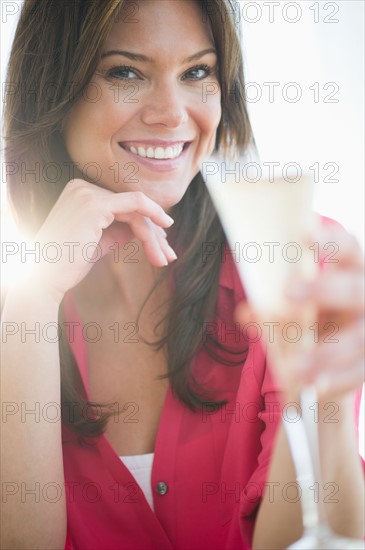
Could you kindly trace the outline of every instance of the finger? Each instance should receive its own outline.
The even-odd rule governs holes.
[[[169,244],[165,237],[161,236],[160,238],[158,235],[159,243],[160,241],[160,246],[163,252],[169,263],[174,261],[177,260],[177,256],[175,252],[171,246]]]
[[[161,227],[157,225],[153,226],[155,227],[155,231],[159,233],[161,233],[159,234],[166,238],[167,236],[167,234],[165,230]]]
[[[166,237],[167,235],[165,231],[160,227],[153,223],[150,219],[146,218],[146,222],[155,234],[160,245],[161,249],[169,263],[177,260],[177,256],[175,252],[172,248],[167,241]]]
[[[121,246],[125,245],[129,241],[131,241],[135,238],[128,224],[119,222],[113,222],[110,226],[103,230],[103,233],[99,243],[102,253],[102,257],[107,254],[114,250],[117,245]]]
[[[121,221],[125,221],[125,216],[134,212],[137,212],[143,216],[150,218],[154,223],[162,227],[170,227],[175,221],[167,214],[165,212],[162,207],[142,193],[140,192],[124,192],[122,193],[115,193],[105,198],[106,199],[111,211],[114,215],[116,220]]]
[[[167,241],[167,235],[165,231],[159,226],[155,224],[147,218],[146,221],[150,226],[155,233],[158,240],[160,244],[161,249],[169,263],[177,260],[177,256],[174,250]]]
[[[342,395],[348,392],[357,390],[362,386],[364,379],[364,364],[363,360],[359,360],[359,361],[346,370],[336,373],[336,375],[323,375],[317,378],[316,383],[316,387],[319,399],[326,399],[335,397],[337,395]]]
[[[339,373],[345,372],[360,360],[364,360],[364,348],[365,344],[364,329],[364,320],[360,318],[357,322],[353,323],[346,328],[333,335],[330,341],[323,341],[315,345],[313,351],[307,354],[301,354],[293,363],[297,376],[305,383],[312,383],[318,376],[322,374],[330,376],[335,376]]]
[[[319,255],[322,260],[325,267],[333,267],[337,266],[344,267],[363,268],[364,264],[363,256],[359,245],[356,239],[342,228],[335,225],[326,225],[319,228],[309,241],[310,247],[319,251]]]
[[[127,222],[136,238],[141,242],[147,258],[152,264],[158,267],[168,265],[168,261],[160,245],[160,242],[156,234],[151,225],[150,220],[146,219],[138,214],[134,213],[129,216],[129,218]]]
[[[145,255],[152,265],[159,267],[167,266],[169,262],[166,256],[162,250],[159,242],[156,235],[154,235],[146,241],[142,241],[142,245],[144,249]]]
[[[102,250],[103,255],[113,250],[116,244],[124,245],[128,240],[138,239],[142,244],[147,256],[153,265],[159,266],[166,265],[166,259],[169,261],[176,259],[172,250],[168,244],[166,248],[161,247],[163,241],[166,242],[165,231],[161,228],[153,223],[149,218],[145,218],[139,214],[133,213],[134,214],[124,215],[125,222],[114,222],[108,228],[103,231],[103,235],[99,243]],[[168,256],[164,253],[169,252]]]
[[[135,241],[135,236],[130,227],[127,223],[116,222],[104,231],[101,240],[99,241],[99,245],[102,251],[102,257],[107,254],[115,250],[115,247],[118,243],[120,246],[124,245],[129,241]],[[162,250],[162,256],[159,249],[159,244],[151,234],[150,238],[152,242],[148,242],[148,238],[146,235],[146,240],[142,243],[146,256],[152,264],[158,267],[166,265],[166,258]]]
[[[348,270],[327,272],[321,273],[313,285],[313,296],[319,306],[325,309],[342,310],[362,312],[364,307],[364,274],[360,271]]]
[[[316,302],[317,306],[321,309],[337,311],[347,311],[351,310],[355,313],[360,313],[363,311],[364,295],[364,275],[362,271],[351,270],[325,271],[319,274],[316,280],[310,283],[303,281],[294,280],[289,283],[286,292],[287,297],[294,303],[298,303],[312,300]]]

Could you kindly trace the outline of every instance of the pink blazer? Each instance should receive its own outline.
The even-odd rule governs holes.
[[[114,451],[105,436],[101,436],[82,446],[73,432],[63,425],[63,451],[67,507],[68,527],[66,550],[245,550],[251,549],[254,525],[259,503],[264,490],[276,432],[283,412],[279,391],[267,367],[262,342],[251,331],[248,353],[236,355],[240,360],[238,366],[226,366],[212,359],[202,347],[194,359],[194,372],[197,379],[206,383],[209,388],[217,390],[216,399],[227,399],[228,403],[221,410],[214,412],[206,408],[194,413],[177,400],[168,388],[157,435],[152,472],[152,487],[155,513],[150,507],[132,475]],[[232,257],[228,255],[222,266],[219,282],[217,320],[204,328],[202,337],[211,332],[217,332],[220,341],[240,353],[247,343],[245,327],[234,325],[233,314],[235,307],[245,296]],[[87,351],[74,301],[70,291],[64,299],[64,311],[67,320],[74,323],[75,331],[70,343],[81,374],[86,393],[88,392]]]
[[[104,435],[94,439],[90,445],[80,445],[75,434],[63,425],[63,452],[68,519],[67,550],[233,550],[250,548],[256,514],[263,491],[275,435],[282,412],[279,395],[266,364],[261,341],[252,332],[248,337],[251,341],[248,352],[237,356],[242,358],[237,366],[226,366],[212,359],[202,347],[194,360],[194,372],[198,379],[217,391],[217,399],[227,399],[229,403],[215,413],[207,407],[194,413],[175,398],[169,388],[167,392],[156,440],[152,474],[152,486],[155,513],[151,509],[133,477],[114,451]],[[245,296],[232,258],[228,255],[222,266],[219,284],[217,321],[205,327],[205,333],[217,332],[221,341],[234,350],[241,352],[247,343],[244,328],[234,324],[233,313],[235,307]],[[81,325],[70,291],[65,297],[64,308],[66,319],[74,323],[75,331],[69,341],[80,371],[86,392],[88,391],[87,356],[86,343],[82,336]]]

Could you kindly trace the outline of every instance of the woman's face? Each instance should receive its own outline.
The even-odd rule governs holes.
[[[179,202],[199,168],[201,159],[214,149],[216,131],[221,117],[220,94],[217,71],[217,57],[210,28],[203,20],[200,8],[193,0],[143,0],[124,8],[114,25],[102,49],[103,58],[81,100],[74,105],[67,117],[64,134],[67,149],[72,159],[87,179],[115,192],[140,190],[167,209]],[[132,16],[131,6],[139,7]]]

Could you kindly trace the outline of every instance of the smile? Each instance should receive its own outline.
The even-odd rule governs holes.
[[[118,143],[122,148],[140,157],[145,158],[160,160],[169,160],[178,158],[180,156],[186,145],[189,145],[190,142],[175,142],[166,145],[158,144],[159,145],[145,144],[141,144],[135,143],[131,145],[124,143]]]

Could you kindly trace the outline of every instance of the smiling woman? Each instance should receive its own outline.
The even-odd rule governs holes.
[[[200,174],[201,160],[214,151],[229,156],[245,153],[252,139],[243,93],[244,83],[240,45],[231,16],[230,0],[141,0],[137,1],[103,0],[27,0],[20,18],[9,63],[8,79],[23,93],[8,95],[5,114],[6,160],[20,168],[9,176],[9,196],[20,227],[31,233],[43,252],[51,246],[57,249],[57,262],[43,254],[27,283],[13,285],[7,293],[3,317],[6,336],[3,355],[2,384],[6,415],[2,436],[2,476],[7,498],[2,508],[4,549],[52,548],[110,550],[121,548],[211,550],[283,547],[298,538],[301,528],[299,503],[287,500],[283,488],[296,482],[288,446],[280,426],[282,397],[266,363],[262,344],[238,328],[233,311],[246,298],[231,256],[227,254],[225,235]],[[323,428],[325,479],[341,483],[342,503],[329,509],[334,528],[353,535],[361,532],[361,487],[351,404],[346,394],[358,385],[356,370],[340,387],[341,414],[335,440],[344,442],[334,453],[332,426]],[[354,270],[361,270],[356,249],[344,238],[342,263],[354,282]],[[351,330],[351,356],[342,345],[342,363],[350,369],[359,358],[358,328]],[[319,309],[339,310],[338,287],[323,306],[323,291],[315,298]],[[359,322],[358,302],[347,298],[344,316],[354,324]],[[339,465],[345,452],[349,475],[341,478]],[[275,500],[264,488],[281,485]],[[202,254],[207,244],[226,253]],[[39,498],[28,498],[31,486],[39,493]],[[27,417],[28,410],[35,410],[35,422]],[[293,387],[283,388],[292,401]],[[356,502],[356,514],[349,503]]]
[[[81,99],[71,108],[65,119],[64,134],[67,149],[73,161],[79,166],[88,166],[90,162],[96,162],[100,168],[100,185],[113,191],[141,191],[164,208],[170,208],[180,201],[199,169],[202,158],[213,150],[216,140],[216,132],[221,119],[221,97],[218,78],[218,60],[210,25],[203,22],[202,11],[196,2],[176,3],[173,10],[169,2],[161,2],[157,10],[153,2],[141,2],[138,11],[138,23],[122,20],[114,23],[104,45],[100,62]],[[115,178],[115,166],[135,165],[134,178]],[[87,99],[94,88],[101,92],[97,107]],[[208,83],[216,91],[203,101],[204,90]]]

